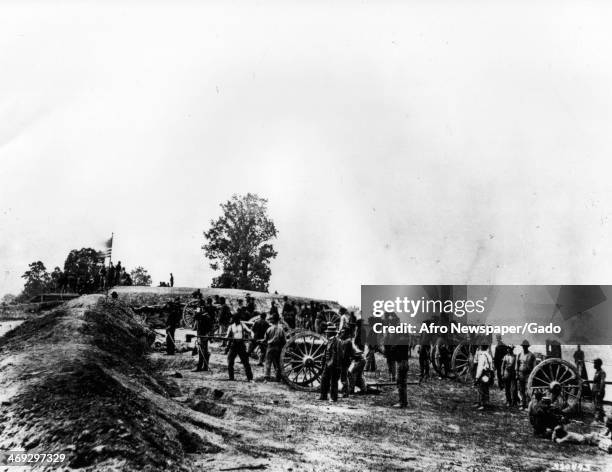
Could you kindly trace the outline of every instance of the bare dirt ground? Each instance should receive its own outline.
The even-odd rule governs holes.
[[[33,317],[0,338],[0,449],[33,452],[66,452],[69,458],[62,468],[92,471],[163,471],[227,471],[231,470],[352,471],[410,470],[419,471],[485,471],[612,470],[610,457],[591,446],[560,446],[532,437],[526,414],[497,407],[484,413],[473,410],[474,392],[468,387],[450,381],[432,380],[423,385],[410,385],[409,409],[394,411],[395,391],[391,386],[379,395],[350,397],[335,404],[317,401],[317,393],[298,392],[281,383],[262,383],[263,368],[254,366],[256,383],[245,383],[241,367],[237,366],[237,382],[228,382],[224,353],[216,342],[212,347],[211,372],[191,372],[196,360],[187,352],[173,356],[147,350],[154,333],[137,322],[135,314],[126,304],[91,295],[74,300],[53,311]],[[493,405],[502,405],[500,392],[493,392]],[[572,425],[576,430],[587,430],[587,423]]]
[[[337,404],[319,401],[316,393],[298,392],[281,383],[263,383],[263,368],[254,366],[255,383],[246,383],[240,366],[234,382],[228,381],[225,358],[220,347],[215,343],[212,348],[211,372],[190,372],[196,361],[188,352],[173,357],[158,353],[152,355],[154,364],[170,376],[178,372],[184,377],[176,379],[184,397],[192,397],[203,387],[224,393],[217,402],[227,409],[223,419],[239,431],[246,432],[257,439],[241,448],[248,457],[235,457],[225,454],[187,455],[187,464],[196,467],[205,466],[207,470],[243,470],[254,469],[308,471],[503,471],[547,471],[571,466],[593,471],[612,470],[612,462],[609,456],[591,446],[560,446],[546,440],[533,438],[526,413],[508,410],[502,406],[502,393],[496,390],[492,394],[493,408],[481,413],[472,407],[476,395],[471,388],[451,381],[432,379],[421,385],[409,385],[409,407],[405,410],[392,409],[397,400],[395,388],[385,387],[380,395],[354,396],[347,399],[341,398]],[[276,451],[268,451],[259,444],[266,441],[281,444],[285,447]],[[586,431],[589,424],[572,424],[575,431]],[[411,380],[416,380],[417,364],[413,359]]]

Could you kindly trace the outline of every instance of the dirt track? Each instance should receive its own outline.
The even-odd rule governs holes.
[[[184,395],[189,396],[199,387],[222,390],[225,395],[218,401],[228,408],[224,418],[238,430],[253,433],[258,439],[242,450],[251,458],[234,458],[222,455],[207,456],[189,455],[188,464],[193,465],[206,465],[206,470],[229,470],[234,467],[252,468],[257,466],[271,470],[317,471],[348,470],[479,471],[552,471],[555,464],[583,464],[583,470],[612,470],[610,457],[590,446],[559,446],[548,441],[532,437],[526,413],[508,411],[502,406],[502,394],[498,391],[493,392],[492,399],[496,407],[486,412],[475,411],[472,405],[475,395],[471,388],[452,382],[434,379],[420,386],[409,385],[409,407],[406,411],[390,408],[396,402],[395,389],[388,387],[380,395],[358,396],[340,400],[337,404],[317,401],[317,394],[293,391],[283,384],[262,382],[263,369],[254,366],[255,384],[246,383],[239,367],[235,383],[228,381],[225,360],[220,348],[215,343],[211,360],[212,372],[190,372],[196,360],[188,353],[171,357],[156,353],[153,361],[171,375],[178,371],[183,377],[176,380]],[[260,449],[259,442],[271,441],[283,444],[286,449],[273,452]],[[586,425],[574,424],[576,430],[585,429]],[[415,359],[411,366],[412,374],[416,373]]]

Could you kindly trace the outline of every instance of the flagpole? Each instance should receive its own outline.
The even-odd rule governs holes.
[[[112,232],[111,235],[111,245],[109,255],[109,259],[108,270],[110,270],[110,266],[112,262],[112,246],[114,238],[114,232]],[[108,274],[107,276],[107,283],[105,283],[106,289],[106,298],[108,298],[109,285],[108,281]],[[109,272],[107,272],[107,274],[111,273]]]

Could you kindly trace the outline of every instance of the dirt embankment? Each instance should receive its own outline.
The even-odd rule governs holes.
[[[94,470],[183,470],[185,455],[191,453],[206,454],[238,447],[245,438],[214,416],[198,412],[171,398],[180,396],[180,390],[171,378],[157,375],[146,356],[152,333],[135,321],[132,310],[121,302],[107,300],[101,296],[84,296],[48,313],[25,322],[0,339],[0,449],[34,452],[66,452],[70,467]]]
[[[117,292],[120,300],[125,302],[131,306],[137,306],[161,304],[176,297],[180,297],[182,302],[190,301],[192,293],[198,288],[176,287],[155,287],[119,286],[110,289]],[[211,297],[218,295],[226,298],[227,302],[234,311],[238,306],[238,299],[244,299],[247,293],[253,297],[257,311],[269,311],[272,301],[275,301],[280,310],[282,306],[284,294],[272,294],[268,293],[233,289],[207,288],[200,288],[204,298]],[[341,306],[338,302],[334,301],[287,295],[290,300],[294,300],[298,303],[309,303],[311,300],[328,305],[332,309],[338,310]]]

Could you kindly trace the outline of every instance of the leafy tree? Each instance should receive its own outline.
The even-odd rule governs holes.
[[[26,280],[23,291],[19,298],[22,300],[26,300],[34,296],[44,293],[48,287],[51,279],[44,264],[40,261],[29,263],[29,269],[21,276]]]
[[[67,284],[71,291],[79,293],[90,293],[98,290],[101,286],[100,271],[104,261],[97,250],[90,248],[83,248],[79,250],[72,250],[68,255],[64,264],[64,272]]]
[[[17,298],[18,297],[12,294],[4,294],[1,300],[2,303],[7,304],[13,303]]]
[[[132,270],[130,274],[131,276],[132,284],[136,286],[151,286],[152,282],[152,277],[149,275],[147,270],[140,266],[139,266]]]
[[[231,288],[236,288],[248,290],[267,291],[271,273],[269,265],[271,260],[276,257],[277,253],[269,241],[277,236],[277,231],[273,222],[267,214],[267,200],[249,192],[246,196],[235,195],[228,201],[220,205],[224,214],[216,220],[212,220],[210,229],[203,234],[208,243],[202,246],[206,257],[211,260],[210,267],[214,270],[222,270],[221,274],[213,279],[212,287]]]

